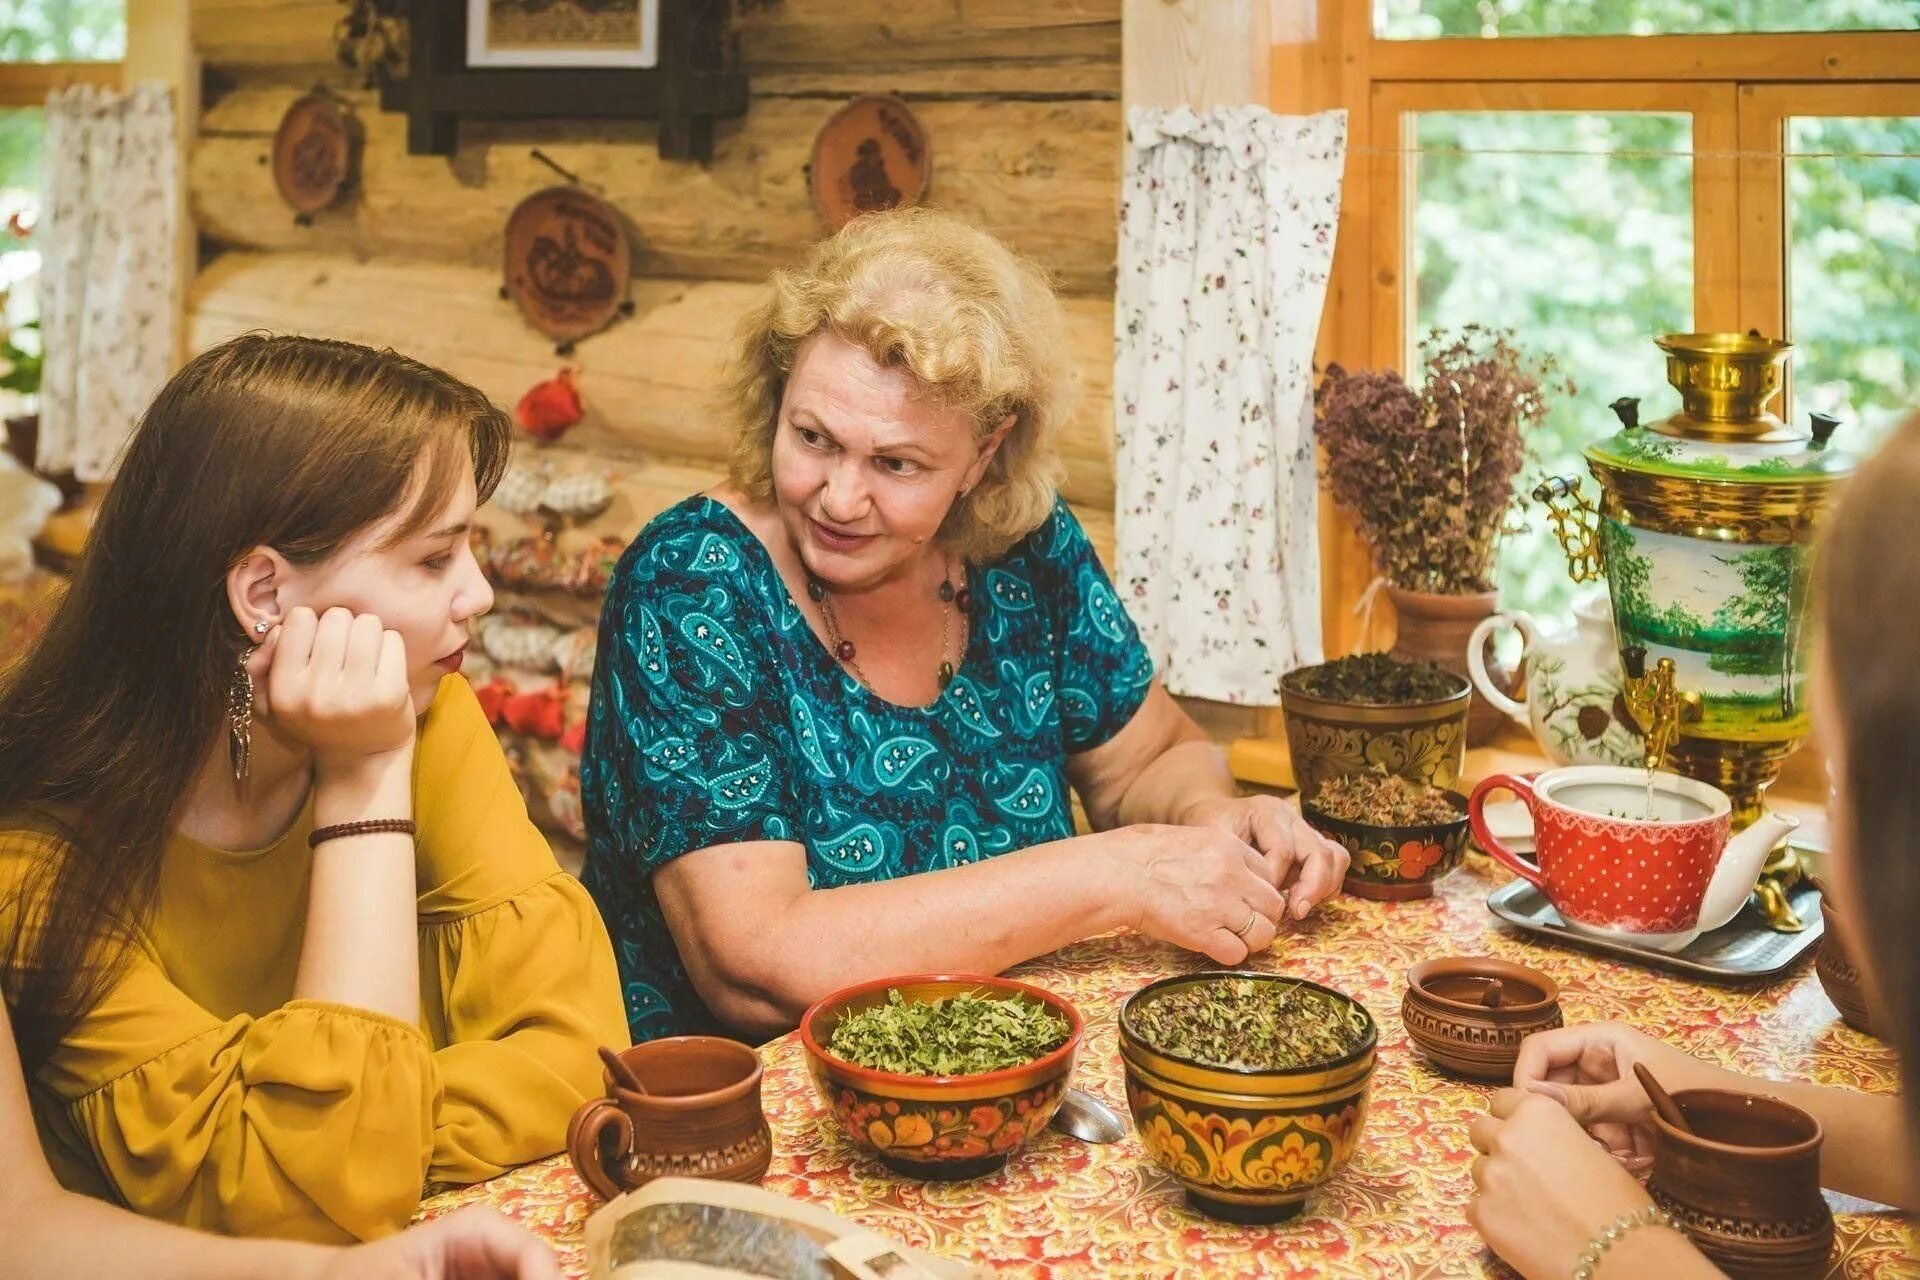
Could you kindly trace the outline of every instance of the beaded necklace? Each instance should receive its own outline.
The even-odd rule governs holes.
[[[937,674],[940,690],[945,691],[955,675],[955,664],[950,658],[952,616],[956,610],[964,614],[971,609],[971,593],[966,587],[955,588],[952,581],[952,563],[947,561],[937,593],[942,609],[942,633]],[[820,606],[836,659],[850,668],[857,679],[870,690],[875,687],[859,665],[856,646],[844,636],[838,621],[830,590],[825,582],[809,574],[807,588],[810,599]],[[965,638],[963,634],[962,643],[963,657]]]

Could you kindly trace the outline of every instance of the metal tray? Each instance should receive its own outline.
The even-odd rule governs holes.
[[[1749,903],[1729,924],[1700,936],[1681,951],[1669,953],[1578,933],[1568,928],[1541,891],[1524,879],[1517,878],[1491,893],[1486,904],[1495,915],[1522,931],[1559,943],[1610,954],[1639,963],[1675,970],[1714,982],[1750,982],[1777,976],[1810,952],[1825,931],[1817,891],[1803,881],[1789,895],[1795,911],[1809,926],[1799,933],[1781,933],[1768,928],[1761,913]]]

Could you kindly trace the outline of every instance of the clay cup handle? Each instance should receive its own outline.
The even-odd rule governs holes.
[[[572,1163],[582,1179],[603,1199],[611,1200],[624,1192],[608,1173],[604,1162],[608,1154],[604,1136],[610,1129],[617,1132],[617,1141],[612,1156],[621,1162],[631,1153],[634,1137],[631,1120],[619,1106],[609,1098],[601,1097],[587,1101],[574,1114],[569,1124],[567,1148]]]
[[[1486,644],[1495,630],[1503,626],[1511,626],[1519,632],[1523,641],[1522,662],[1528,652],[1537,642],[1537,629],[1531,617],[1523,612],[1499,613],[1482,620],[1474,629],[1468,642],[1466,658],[1473,684],[1478,695],[1524,727],[1529,723],[1525,704],[1509,696],[1492,678],[1486,666],[1485,653]]]
[[[1537,830],[1538,817],[1531,780],[1517,775],[1501,773],[1487,777],[1475,787],[1468,800],[1468,814],[1474,838],[1483,850],[1496,861],[1537,887],[1544,887],[1542,874],[1537,867],[1528,863],[1494,837],[1486,824],[1483,813],[1486,796],[1497,790],[1508,790],[1518,797],[1535,817]]]

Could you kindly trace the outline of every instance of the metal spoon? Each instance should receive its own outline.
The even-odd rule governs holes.
[[[1079,1088],[1069,1087],[1050,1122],[1052,1127],[1083,1141],[1102,1144],[1118,1142],[1127,1134],[1127,1123],[1099,1098]]]

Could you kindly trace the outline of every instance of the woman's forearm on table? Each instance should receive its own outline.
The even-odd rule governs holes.
[[[1920,1186],[1903,1103],[1898,1096],[1875,1095],[1847,1089],[1753,1077],[1697,1058],[1686,1058],[1674,1067],[1662,1067],[1662,1081],[1669,1089],[1722,1089],[1770,1094],[1814,1116],[1822,1125],[1821,1184],[1842,1193],[1911,1210],[1920,1208]]]
[[[1200,737],[1177,742],[1154,759],[1128,786],[1117,809],[1118,826],[1152,823],[1184,825],[1188,811],[1201,801],[1236,798],[1237,790],[1222,753],[1210,740]]]
[[[791,1029],[811,1002],[848,984],[889,975],[937,971],[996,972],[1074,941],[1134,923],[1122,905],[1130,898],[1115,878],[1134,874],[1107,834],[1062,839],[951,869],[828,889],[804,889],[758,911],[701,909],[699,896],[663,892],[662,899],[697,991],[719,1018],[738,1029],[768,1036]]]
[[[1872,1095],[1845,1089],[1790,1082],[1761,1081],[1759,1087],[1819,1119],[1824,1133],[1821,1149],[1821,1179],[1824,1186],[1846,1194],[1914,1211],[1920,1209],[1920,1187],[1904,1104],[1898,1096]]]
[[[319,1275],[338,1250],[288,1241],[230,1240],[147,1219],[123,1209],[48,1185],[8,1199],[0,1211],[0,1237],[5,1237],[8,1259],[39,1280],[135,1274],[153,1280],[292,1280]]]

